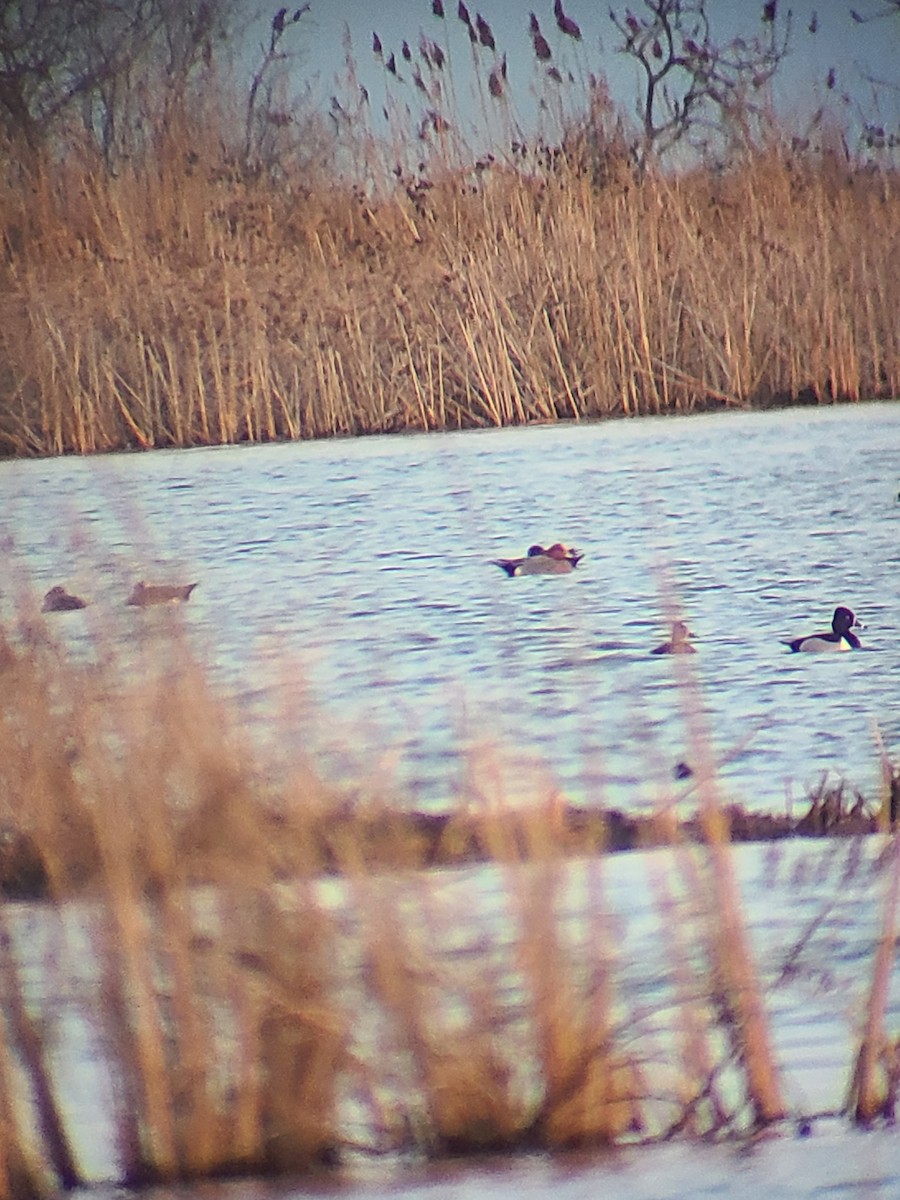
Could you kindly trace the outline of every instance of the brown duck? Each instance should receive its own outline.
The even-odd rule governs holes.
[[[691,654],[696,653],[696,649],[689,640],[693,635],[684,622],[678,620],[672,624],[671,640],[663,643],[650,652],[655,655],[670,654]]]
[[[187,601],[197,584],[196,582],[185,585],[149,585],[140,580],[135,586],[130,596],[126,602],[129,605],[143,607],[162,604],[179,604]]]
[[[79,597],[69,593],[63,586],[57,585],[48,591],[44,597],[42,607],[42,612],[59,612],[79,610],[87,607],[87,602]]]

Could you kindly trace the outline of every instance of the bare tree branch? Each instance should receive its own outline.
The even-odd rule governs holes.
[[[612,9],[609,16],[622,39],[618,50],[632,58],[640,68],[642,87],[638,111],[643,133],[638,158],[643,165],[653,155],[660,157],[681,141],[706,128],[729,140],[750,138],[748,118],[763,111],[753,97],[771,80],[787,54],[790,39],[791,13],[782,20],[777,15],[777,0],[761,5],[761,32],[750,38],[737,37],[720,44],[713,39],[707,0],[644,0],[640,16],[627,9],[624,16]]]
[[[191,5],[178,0],[19,0],[0,6],[0,136],[34,150],[60,136],[65,123],[74,113],[95,137],[109,158],[122,148],[118,145],[136,116],[134,99],[140,82],[155,84],[162,109],[182,101],[191,76],[210,62],[214,45],[226,39],[238,7],[237,0],[203,0]]]

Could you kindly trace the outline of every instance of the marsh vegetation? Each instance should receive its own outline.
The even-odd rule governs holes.
[[[892,397],[900,392],[895,241],[899,185],[889,149],[852,150],[822,114],[809,137],[778,123],[742,82],[755,63],[757,89],[781,63],[783,30],[758,48],[759,62],[736,64],[687,26],[670,29],[674,67],[705,92],[666,117],[659,85],[649,88],[643,127],[632,134],[598,76],[584,70],[565,81],[556,66],[566,36],[563,12],[552,56],[539,24],[531,63],[508,63],[484,19],[431,16],[416,51],[414,29],[399,60],[375,39],[389,89],[383,119],[370,113],[351,61],[329,120],[290,108],[270,75],[284,57],[284,39],[304,28],[306,5],[295,22],[273,21],[271,46],[243,102],[203,60],[201,39],[185,57],[179,86],[101,95],[107,139],[60,112],[22,128],[6,115],[5,168],[0,179],[0,381],[0,453],[34,455],[576,420],[738,406]],[[463,138],[449,45],[450,24],[468,31],[484,126],[498,132],[495,153],[475,155]],[[520,139],[510,79],[535,71],[547,130]],[[622,23],[623,50],[657,71],[654,11],[704,7],[654,3],[639,30]],[[692,163],[673,170],[661,151],[684,146],[708,106],[719,134]]]
[[[756,963],[731,842],[738,814],[727,808],[689,675],[683,708],[693,772],[691,826],[675,820],[671,795],[656,796],[633,840],[667,844],[647,868],[656,992],[619,950],[622,920],[605,901],[619,824],[608,814],[571,809],[550,785],[527,807],[504,806],[489,785],[438,821],[392,807],[388,791],[329,783],[288,710],[276,716],[263,751],[171,613],[135,637],[127,656],[98,632],[90,653],[75,655],[23,593],[0,636],[0,1200],[46,1197],[89,1181],[72,1109],[70,1043],[83,1045],[76,1107],[102,1106],[110,1129],[106,1170],[125,1186],[226,1175],[312,1173],[359,1156],[421,1159],[498,1150],[541,1150],[750,1135],[792,1117],[766,1006],[772,979]],[[740,100],[740,79],[682,29],[683,51],[730,133],[713,156],[672,171],[662,159],[691,129],[655,104],[653,25],[618,24],[626,48],[648,68],[646,118],[636,139],[621,125],[600,79],[583,75],[580,111],[561,104],[555,51],[536,20],[530,36],[554,130],[521,140],[508,103],[508,61],[485,19],[459,6],[485,108],[508,134],[497,153],[475,156],[454,132],[449,50],[431,35],[398,51],[423,106],[389,105],[387,142],[378,139],[348,60],[347,91],[326,123],[281,107],[271,73],[308,7],[273,16],[270,43],[247,95],[237,103],[211,53],[225,27],[182,24],[182,5],[148,4],[154,28],[83,20],[104,6],[56,4],[4,42],[0,192],[0,454],[25,456],[490,426],[898,395],[900,283],[894,252],[899,190],[891,158],[849,151],[839,137],[798,138]],[[884,792],[869,801],[824,783],[807,816],[820,833],[836,818],[875,835],[870,858],[849,838],[836,887],[859,890],[881,923],[866,952],[872,973],[840,1113],[864,1125],[894,1116],[898,1044],[887,1019],[900,881],[895,835],[896,771],[884,755]],[[825,923],[826,908],[794,935],[781,974],[797,973]],[[84,28],[95,29],[99,68],[74,72]],[[755,67],[776,70],[784,44],[774,26]],[[141,41],[127,68],[146,85],[117,90],[125,50]],[[576,40],[576,23],[557,5],[558,35]],[[378,45],[386,73],[402,88],[395,55]]]
[[[650,869],[651,909],[670,943],[657,951],[666,983],[653,1003],[634,990],[633,966],[616,953],[619,921],[605,901],[604,847],[573,861],[555,792],[527,810],[467,810],[443,827],[445,844],[465,840],[478,817],[481,867],[434,868],[430,844],[413,821],[360,795],[326,786],[302,755],[264,762],[168,617],[166,629],[146,638],[144,671],[124,670],[107,646],[90,662],[73,662],[40,617],[3,637],[0,715],[0,787],[5,891],[2,921],[0,1195],[41,1196],[83,1181],[62,1067],[75,1020],[92,1048],[80,1068],[103,1078],[91,1104],[110,1096],[114,1170],[123,1183],[318,1170],[359,1155],[416,1158],[503,1149],[557,1149],[655,1141],[685,1134],[721,1139],[782,1122],[788,1111],[766,1011],[766,994],[751,948],[721,796],[704,754],[702,721],[694,720],[701,844],[689,847],[662,800],[658,818],[673,845]],[[882,936],[875,942],[871,996],[846,1111],[864,1123],[892,1115],[896,1086],[891,1036],[884,1031],[896,916],[898,860],[892,838],[868,869],[858,853],[848,856],[842,886],[886,891]],[[801,958],[828,908],[798,938],[790,961]],[[14,891],[45,897],[39,906],[12,902]]]

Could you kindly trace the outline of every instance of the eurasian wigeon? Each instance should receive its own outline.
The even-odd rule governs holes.
[[[524,558],[492,560],[492,564],[501,568],[511,577],[523,575],[542,574],[556,575],[569,573],[574,570],[583,557],[581,552],[560,543],[556,543],[546,549],[540,545],[532,545]]]

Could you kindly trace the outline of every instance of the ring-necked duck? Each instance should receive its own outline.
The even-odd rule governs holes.
[[[671,640],[659,645],[650,652],[655,655],[670,654],[691,654],[696,653],[696,649],[688,640],[694,636],[683,621],[675,621],[672,626]]]
[[[193,583],[185,585],[148,585],[141,581],[136,583],[131,595],[126,602],[129,605],[142,607],[159,604],[178,604],[188,600],[197,583]]]
[[[819,633],[783,642],[794,652],[806,652],[841,651],[860,648],[861,644],[859,639],[852,631],[853,627],[864,628],[856,618],[854,613],[848,607],[838,606],[834,612],[831,632]]]
[[[558,542],[546,549],[540,545],[532,545],[524,558],[492,560],[492,565],[497,565],[511,577],[530,574],[562,574],[572,572],[583,557],[583,553]]]
[[[47,592],[43,600],[42,612],[58,612],[79,610],[86,607],[87,602],[79,597],[69,593],[61,585],[56,585]]]

